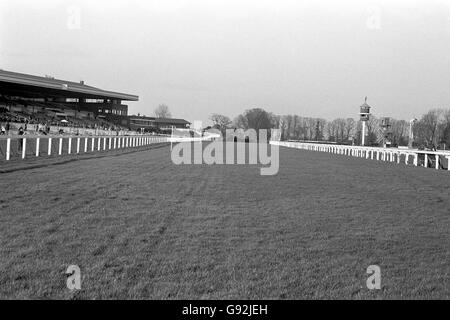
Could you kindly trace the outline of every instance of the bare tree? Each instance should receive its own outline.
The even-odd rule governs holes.
[[[245,115],[241,114],[236,117],[235,117],[233,121],[233,125],[235,128],[244,129],[248,129],[248,124],[247,119],[243,116]]]
[[[298,136],[299,122],[299,116],[297,115],[293,115],[292,118],[292,137],[297,140],[298,140]]]
[[[256,130],[263,129],[268,129],[272,128],[272,123],[270,114],[264,110],[259,108],[255,108],[253,109],[249,109],[235,119],[235,123],[238,124],[238,127],[246,129],[251,128]]]
[[[160,104],[154,111],[155,116],[158,118],[171,118],[171,114],[169,108],[166,104]]]
[[[286,131],[286,138],[287,140],[291,139],[293,135],[292,131],[292,122],[293,118],[292,115],[287,115],[286,117],[285,115]]]
[[[316,139],[317,141],[321,141],[324,139],[325,135],[325,127],[327,122],[325,119],[317,118],[316,121]]]
[[[433,109],[429,111],[429,112],[422,116],[418,123],[415,126],[415,133],[416,141],[420,144],[422,144],[430,147],[437,146],[438,142],[439,134],[438,129],[440,122],[440,117],[443,113],[442,110],[437,109]]]
[[[222,135],[226,135],[225,134],[226,129],[230,128],[232,123],[232,122],[229,117],[225,116],[226,115],[216,114],[215,113],[210,116],[210,120],[214,123],[214,127],[222,132]]]
[[[392,143],[394,145],[407,145],[408,141],[409,125],[407,121],[403,120],[398,120],[392,119],[391,121]]]
[[[444,148],[447,149],[450,145],[450,109],[444,111],[443,120],[443,125],[442,136],[441,140],[444,144]]]
[[[345,121],[345,140],[348,141],[349,141],[351,137],[353,137],[355,132],[354,132],[356,128],[356,121],[352,118],[347,118]]]
[[[281,116],[277,115],[273,113],[269,113],[269,115],[271,122],[273,128],[278,128],[279,130],[281,123]]]
[[[312,118],[307,118],[307,122],[308,134],[308,140],[314,140],[315,135],[316,131],[316,119]]]
[[[367,132],[366,130],[367,138],[367,145],[371,146],[372,145],[377,145],[383,141],[383,133],[380,126],[380,121],[376,116],[372,115],[369,120],[366,123]]]
[[[336,142],[337,140],[336,134],[337,130],[337,124],[336,120],[332,120],[334,121],[328,122],[326,129],[327,131],[328,141]]]
[[[286,116],[280,116],[279,125],[278,127],[281,131],[281,139],[284,140],[288,140],[287,135],[287,125]]]

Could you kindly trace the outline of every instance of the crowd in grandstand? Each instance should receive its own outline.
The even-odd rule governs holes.
[[[29,114],[18,112],[13,112],[9,111],[5,108],[0,108],[0,135],[8,135],[12,129],[12,124],[14,123],[16,127],[21,127],[26,132],[31,133],[30,129],[39,134],[48,134],[50,131],[50,126],[59,127],[60,129],[60,133],[63,133],[65,127],[84,129],[95,129],[109,131],[113,131],[128,130],[99,118],[81,119],[68,116],[61,118],[49,116],[48,114],[40,113]]]

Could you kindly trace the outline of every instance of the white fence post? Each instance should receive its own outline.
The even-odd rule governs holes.
[[[59,149],[58,154],[61,155],[62,153],[62,146],[63,140],[61,137],[59,140]]]
[[[77,154],[79,154],[80,150],[80,137],[77,137],[77,152],[76,150]]]
[[[6,160],[9,161],[10,159],[10,152],[11,138],[7,138],[6,156]]]
[[[68,139],[68,154],[71,154],[71,149],[72,139],[70,136]]]
[[[39,157],[40,139],[39,137],[37,138],[36,139],[36,157]]]
[[[52,141],[52,138],[49,138],[48,141],[48,154],[50,157],[51,153]]]
[[[27,139],[26,138],[22,138],[22,159],[26,158],[25,157],[26,151],[26,143]]]

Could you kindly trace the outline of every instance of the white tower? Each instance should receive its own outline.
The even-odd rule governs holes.
[[[365,97],[365,101],[363,105],[360,106],[360,119],[362,122],[362,141],[361,145],[364,146],[365,146],[366,127],[366,123],[369,119],[370,113],[370,108],[371,108],[367,103],[367,97]]]

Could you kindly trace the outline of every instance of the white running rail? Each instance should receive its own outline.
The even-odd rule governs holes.
[[[28,137],[26,136],[10,138],[0,138],[1,148],[5,147],[5,160],[10,161],[13,152],[17,153],[22,160],[28,157],[38,157],[44,155],[49,156],[53,154],[60,155],[86,153],[98,151],[105,151],[132,148],[145,146],[157,143],[165,143],[169,141],[167,136],[140,135],[142,136],[68,136]],[[16,149],[12,150],[12,141],[17,142]],[[58,149],[52,148],[52,145]]]
[[[413,166],[418,166],[429,167],[432,165],[435,169],[439,169],[447,165],[447,170],[450,171],[450,152],[440,151],[426,151],[407,149],[369,147],[355,146],[324,144],[299,142],[281,141],[271,141],[270,144],[312,151],[325,152],[342,155],[357,157],[374,160],[390,162],[394,162],[398,164],[403,163],[407,165],[412,161]]]

